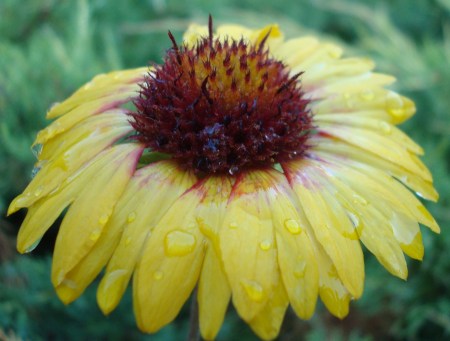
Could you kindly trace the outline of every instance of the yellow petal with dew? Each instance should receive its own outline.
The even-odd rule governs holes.
[[[263,309],[272,293],[273,286],[276,281],[275,275],[277,270],[275,244],[271,210],[267,202],[267,192],[272,190],[269,171],[251,171],[240,176],[234,186],[227,208],[225,219],[220,232],[220,248],[225,270],[232,290],[232,299],[238,313],[245,321],[251,320]]]
[[[195,217],[195,209],[202,198],[202,193],[194,186],[176,201],[157,224],[148,238],[145,245],[139,262],[133,277],[133,298],[135,315],[139,328],[146,332],[155,332],[173,320],[177,315],[194,288],[199,277],[205,252],[204,239],[198,227]]]
[[[132,89],[137,88],[137,84],[144,80],[144,75],[148,73],[149,70],[146,66],[141,68],[112,72],[105,74],[98,75],[79,89],[74,94],[64,101],[53,106],[46,115],[48,119],[54,118],[66,114],[79,105],[90,101],[124,92],[128,92]]]
[[[132,128],[127,122],[113,119],[114,113],[110,115],[106,115],[105,119],[109,119],[112,125],[107,124],[106,121],[98,122],[98,127],[92,131],[87,131],[88,136],[83,136],[82,132],[85,128],[76,129],[73,135],[69,133],[68,139],[68,143],[77,141],[72,146],[68,146],[67,150],[62,149],[58,154],[56,149],[54,154],[51,159],[42,163],[42,167],[21,195],[17,196],[13,201],[9,207],[8,214],[11,214],[23,207],[28,207],[40,199],[45,197],[59,188],[64,181],[78,171],[83,169],[88,161],[94,158],[103,150],[125,135],[131,132]]]
[[[98,240],[113,211],[115,204],[122,194],[129,180],[132,176],[143,149],[139,144],[123,144],[111,147],[109,151],[115,157],[96,175],[95,179],[78,188],[79,194],[64,217],[56,240],[52,268],[52,281],[55,286],[61,284],[66,274],[74,268],[78,263],[92,248]]]
[[[414,220],[403,214],[398,212],[393,212],[393,215],[391,219],[391,224],[393,229],[394,235],[400,246],[405,254],[414,259],[421,260],[423,259],[424,252],[424,248],[422,240],[422,236],[420,230],[419,224]]]
[[[312,110],[316,116],[338,112],[346,112],[350,113],[357,112],[367,112],[372,116],[386,121],[393,124],[398,124],[403,122],[412,116],[415,112],[415,105],[411,100],[392,91],[381,88],[379,84],[373,84],[366,82],[358,88],[345,88],[339,89],[333,94],[326,96],[316,95],[322,100],[312,103]]]
[[[356,230],[343,208],[334,196],[336,189],[326,181],[327,175],[318,168],[313,166],[307,159],[299,161],[295,161],[283,164],[285,172],[313,230],[316,238],[332,261],[337,270],[338,274],[348,291],[356,298],[361,296],[364,283],[364,263],[363,256]]]
[[[297,315],[304,319],[310,318],[314,312],[318,294],[318,286],[319,278],[315,252],[310,239],[309,232],[306,227],[307,222],[305,218],[298,213],[299,206],[294,203],[292,199],[295,195],[290,188],[286,180],[281,174],[273,173],[274,178],[272,189],[267,197],[268,203],[272,211],[272,220],[275,230],[278,260],[282,279],[292,306]]]
[[[90,251],[73,269],[66,273],[61,283],[55,288],[58,296],[64,304],[68,304],[77,299],[92,282],[97,276],[109,260],[117,245],[121,236],[121,226],[117,224],[111,224],[108,222],[99,238],[98,242],[94,245]],[[120,273],[116,273],[116,276],[120,276]]]
[[[410,152],[421,155],[424,153],[423,149],[418,145],[404,133],[393,125],[385,121],[361,116],[356,114],[338,113],[334,113],[330,114],[318,115],[315,120],[319,126],[323,127],[323,124],[331,126],[335,125],[342,126],[350,126],[365,129],[387,136],[398,144],[409,150]]]
[[[97,291],[97,301],[104,314],[108,314],[117,306],[125,291],[142,251],[143,246],[154,227],[169,208],[180,195],[194,184],[195,178],[192,174],[181,169],[174,163],[169,161],[160,161],[139,169],[135,172],[123,194],[119,200],[108,224],[111,228],[123,230],[120,241],[108,265]]]
[[[120,113],[125,114],[126,110],[118,108],[118,107],[137,95],[137,89],[131,87],[130,90],[126,92],[115,94],[102,98],[83,103],[71,110],[70,112],[54,121],[48,126],[39,132],[33,146],[46,143],[57,136],[67,131],[77,124],[90,117],[96,115],[115,109]]]
[[[375,89],[379,87],[391,84],[395,81],[394,77],[383,74],[369,72],[365,72],[367,73],[344,77],[337,78],[328,82],[324,82],[317,84],[314,82],[308,83],[303,83],[303,86],[306,92],[306,96],[316,99],[321,99],[340,95],[347,100],[346,104],[348,109],[354,108],[348,100],[351,99],[352,94],[360,92],[363,89]],[[296,72],[298,68],[295,68],[291,71]]]
[[[347,185],[336,176],[330,176],[329,181],[334,185],[337,190],[336,197],[349,214],[358,232],[361,241],[376,257],[383,266],[392,274],[403,279],[407,278],[407,265],[402,250],[394,236],[392,229],[386,216],[375,208],[372,201],[370,203],[355,190]]]
[[[211,340],[215,339],[222,325],[231,295],[231,291],[220,260],[214,248],[208,246],[203,264],[198,286],[199,321],[201,334],[204,340]]]
[[[405,148],[390,138],[374,132],[348,126],[329,126],[325,124],[322,124],[319,129],[326,134],[333,136],[346,142],[376,155],[400,166],[411,170],[425,180],[430,181],[432,180],[431,174],[415,155],[410,152]]]
[[[351,145],[339,140],[314,136],[312,139],[313,146],[314,151],[324,152],[329,155],[338,156],[344,158],[344,160],[354,160],[354,167],[357,167],[357,164],[366,164],[382,171],[394,177],[410,188],[420,196],[429,200],[437,201],[438,195],[431,182],[424,180],[419,176],[408,169],[404,168],[386,160],[379,156],[364,151],[355,146]]]
[[[319,245],[318,249],[321,250],[317,254],[320,274],[319,293],[321,299],[329,311],[338,318],[342,319],[348,315],[349,309],[349,303],[351,299],[351,296],[346,287],[341,280],[334,265],[323,249]]]
[[[110,163],[114,160],[115,155],[109,151],[105,151],[86,165],[84,168],[75,173],[69,178],[62,182],[60,186],[48,196],[35,202],[30,206],[26,217],[19,231],[17,241],[17,250],[22,253],[30,251],[35,247],[40,239],[43,235],[67,206],[75,200],[79,196],[80,188],[84,188],[91,181]]]
[[[222,262],[220,258],[219,239],[219,233],[225,214],[226,204],[230,195],[232,187],[232,178],[220,176],[218,177],[209,177],[200,186],[198,190],[204,193],[202,199],[196,209],[195,215],[198,226],[200,230],[206,238],[205,240],[207,248],[202,268],[198,285],[199,320],[201,336],[205,339],[210,340],[215,339],[219,330],[222,325],[231,294],[230,287],[224,271]]]
[[[255,333],[263,340],[273,340],[278,336],[289,301],[288,297],[280,279],[277,286],[273,290],[272,297],[270,297],[266,305],[249,323],[250,326]]]
[[[112,109],[101,114],[93,116],[81,122],[65,132],[50,140],[42,146],[42,149],[38,156],[38,160],[50,160],[55,159],[76,144],[87,139],[89,140],[100,135],[108,135],[115,131],[118,133],[118,138],[122,137],[125,133],[131,132],[132,128],[129,122],[129,118],[122,109]]]
[[[434,232],[439,233],[440,230],[438,225],[432,216],[415,196],[397,181],[388,175],[367,165],[358,163],[350,160],[344,160],[328,155],[323,155],[324,159],[341,166],[332,169],[339,173],[341,179],[345,179],[352,187],[356,188],[358,187],[361,194],[376,205],[380,205],[386,201],[388,209],[393,209],[401,212],[411,219],[427,226]],[[382,202],[377,198],[383,198]],[[393,216],[390,213],[388,217]]]
[[[314,87],[314,86],[326,84],[331,81],[339,80],[345,77],[356,76],[371,71],[375,66],[372,60],[365,58],[347,58],[343,59],[333,59],[326,61],[311,64],[301,78],[301,82],[307,87]]]

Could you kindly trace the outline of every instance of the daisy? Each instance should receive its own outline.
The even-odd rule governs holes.
[[[309,37],[285,39],[276,24],[256,30],[234,25],[219,26],[214,33],[211,18],[208,27],[193,25],[186,31],[182,45],[169,33],[172,47],[166,53],[163,64],[99,75],[49,111],[47,117],[55,120],[38,134],[34,147],[40,148],[35,177],[21,195],[11,203],[8,214],[27,207],[28,212],[18,235],[17,249],[22,253],[31,251],[59,215],[67,209],[57,237],[52,264],[52,282],[60,299],[67,304],[77,299],[101,271],[105,270],[97,291],[98,305],[106,315],[116,307],[132,278],[134,310],[138,327],[151,334],[171,322],[197,286],[201,336],[213,340],[221,327],[230,299],[239,315],[263,340],[276,338],[288,305],[302,320],[312,317],[318,296],[332,314],[342,319],[348,313],[349,301],[362,296],[364,280],[363,244],[390,273],[405,280],[408,274],[404,255],[421,260],[424,253],[419,223],[439,233],[438,224],[411,191],[426,199],[436,201],[438,196],[432,184],[432,175],[419,159],[424,150],[395,126],[411,117],[415,111],[414,102],[384,87],[395,81],[393,77],[373,72],[373,61],[363,58],[343,58],[340,47]]]

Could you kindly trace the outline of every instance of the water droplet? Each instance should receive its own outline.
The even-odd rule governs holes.
[[[26,248],[24,252],[27,253],[31,252],[37,247],[41,240],[41,238],[40,238],[37,240],[27,248]]]
[[[153,277],[156,280],[160,280],[164,277],[164,273],[162,271],[158,270],[154,272]]]
[[[193,251],[195,247],[196,241],[195,237],[191,234],[183,231],[177,230],[168,233],[165,238],[165,251],[168,256],[182,256],[187,254]]]
[[[106,290],[116,283],[119,280],[125,276],[128,272],[126,269],[120,269],[109,272],[105,275],[104,281],[105,279],[105,283],[103,287],[103,290]]]
[[[229,224],[229,228],[232,229],[236,229],[238,226],[236,222],[230,222]]]
[[[354,227],[358,227],[359,225],[359,218],[357,216],[350,212],[347,212],[347,214],[351,222]]]
[[[366,101],[370,101],[374,99],[375,97],[375,96],[374,92],[370,89],[366,89],[360,93],[360,97],[364,100]]]
[[[125,245],[128,246],[131,242],[132,238],[131,237],[127,237],[125,241]]]
[[[405,112],[404,105],[402,98],[399,95],[391,93],[387,96],[386,101],[386,108],[389,114],[390,113],[392,116],[397,117],[401,117],[405,116]]]
[[[33,145],[31,149],[32,149],[32,152],[36,158],[39,158],[40,153],[41,154],[43,146],[42,144],[36,144],[34,145]]]
[[[67,287],[68,288],[75,290],[76,290],[78,286],[76,282],[72,280],[65,278],[62,282],[61,284]]]
[[[260,248],[265,251],[269,250],[271,248],[272,244],[273,243],[269,240],[265,240],[260,243]]]
[[[97,229],[92,232],[91,233],[89,237],[91,241],[95,241],[94,242],[98,240],[101,234],[101,230],[99,229]]]
[[[379,128],[381,131],[383,133],[387,135],[391,133],[392,131],[391,125],[386,122],[382,121],[380,122],[379,123]]]
[[[104,225],[108,222],[109,218],[109,214],[103,214],[99,219],[99,221],[98,221],[100,225]]]
[[[31,178],[34,178],[41,169],[42,167],[40,165],[36,165],[32,170],[31,174]]]
[[[127,218],[127,222],[130,223],[132,223],[136,218],[136,214],[135,212],[131,212],[128,216]]]
[[[34,194],[37,198],[38,197],[43,193],[44,187],[45,186],[41,185],[39,186],[38,186],[34,192]]]
[[[294,234],[298,234],[302,232],[302,230],[298,222],[294,219],[286,219],[284,223],[285,228],[291,233]]]
[[[253,301],[258,302],[262,301],[262,300],[264,296],[264,291],[262,287],[258,282],[250,280],[243,280],[240,282],[249,298]]]
[[[355,194],[353,196],[353,201],[355,204],[359,204],[364,206],[368,205],[368,201],[366,199],[359,195]]]
[[[295,266],[294,272],[294,276],[298,278],[302,278],[305,276],[306,268],[306,261],[304,260],[299,260]]]

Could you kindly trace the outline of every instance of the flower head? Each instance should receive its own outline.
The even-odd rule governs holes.
[[[52,281],[61,300],[67,304],[75,300],[106,266],[97,293],[98,303],[105,315],[115,309],[132,277],[135,316],[139,327],[145,332],[155,332],[173,320],[197,285],[200,328],[204,338],[212,340],[220,329],[230,298],[239,314],[262,339],[276,338],[289,303],[301,319],[312,317],[318,295],[333,315],[342,318],[348,313],[349,301],[363,295],[364,265],[361,243],[395,276],[406,279],[407,269],[404,254],[416,259],[424,257],[419,223],[440,232],[434,219],[408,188],[425,199],[437,200],[430,173],[418,158],[423,150],[395,126],[409,118],[416,111],[413,102],[384,87],[394,81],[392,77],[372,72],[373,62],[362,58],[343,58],[339,47],[308,37],[285,40],[276,25],[254,30],[232,25],[219,26],[214,34],[211,20],[208,27],[190,26],[180,47],[170,33],[172,44],[162,65],[99,75],[49,112],[47,117],[56,120],[38,134],[35,145],[42,147],[36,167],[39,171],[25,190],[10,204],[9,215],[24,206],[29,210],[18,235],[18,251],[30,252],[62,211],[69,207],[60,227],[53,256]]]

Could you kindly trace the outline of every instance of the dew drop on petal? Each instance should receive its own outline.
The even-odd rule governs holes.
[[[105,277],[105,284],[104,289],[107,289],[117,282],[119,280],[128,273],[128,271],[124,269],[118,269],[106,274]]]
[[[38,186],[34,192],[34,194],[37,198],[38,197],[43,193],[44,187],[45,186],[41,185],[39,186]]]
[[[302,232],[302,230],[298,222],[294,219],[286,219],[284,223],[285,228],[291,233],[294,234],[298,234]]]
[[[109,214],[103,214],[99,219],[98,223],[101,225],[105,225],[108,222],[109,218]]]
[[[160,280],[164,277],[164,273],[162,271],[158,270],[154,272],[153,277],[156,280]]]
[[[266,251],[270,249],[272,245],[272,242],[269,240],[265,240],[261,242],[260,243],[260,248],[264,251]]]
[[[173,231],[168,233],[165,238],[165,251],[168,256],[182,256],[188,254],[193,251],[195,247],[196,241],[195,237],[190,233],[178,230]]]
[[[33,145],[31,149],[33,154],[36,158],[40,158],[39,157],[42,151],[43,145],[41,144],[37,144]]]
[[[352,224],[355,228],[359,226],[359,218],[354,214],[350,212],[347,212],[347,214]]]
[[[353,201],[355,204],[359,204],[365,206],[367,206],[368,205],[368,201],[366,199],[359,195],[355,194],[353,196]]]
[[[130,245],[132,238],[131,237],[127,237],[125,241],[125,244],[126,246]]]
[[[402,99],[399,95],[391,93],[387,96],[386,101],[386,109],[392,116],[397,117],[402,117],[405,115],[404,104]]]
[[[91,233],[89,237],[90,240],[95,242],[96,241],[98,240],[101,234],[101,230],[100,229],[96,229],[92,232]]]
[[[31,252],[37,247],[41,240],[41,238],[40,238],[32,244],[27,248],[26,248],[24,252],[27,253]]]
[[[381,121],[379,124],[379,128],[382,133],[386,135],[388,135],[392,132],[392,128],[391,127],[387,122]]]
[[[236,222],[230,222],[229,224],[229,228],[232,229],[237,229],[238,226]]]
[[[127,223],[132,223],[136,218],[136,212],[132,211],[134,212],[129,213],[128,217],[127,218]]]
[[[250,280],[242,280],[241,283],[245,291],[248,296],[252,301],[259,302],[263,299],[264,295],[264,291],[262,287],[258,282]]]
[[[305,276],[306,268],[306,261],[304,260],[299,260],[295,266],[294,272],[294,276],[298,278],[302,278]]]

